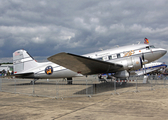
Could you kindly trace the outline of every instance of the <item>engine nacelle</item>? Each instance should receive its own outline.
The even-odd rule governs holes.
[[[123,60],[117,62],[118,64],[122,64],[125,70],[137,70],[142,68],[142,59],[139,57],[129,57],[127,58],[126,58]]]
[[[128,72],[126,71],[128,70],[123,70],[125,71],[116,72],[114,76],[118,78],[128,78],[130,76]]]

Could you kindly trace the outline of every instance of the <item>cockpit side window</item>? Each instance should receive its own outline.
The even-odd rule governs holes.
[[[146,50],[149,50],[151,48],[148,46],[147,45]]]
[[[155,48],[155,46],[151,45],[150,48]]]

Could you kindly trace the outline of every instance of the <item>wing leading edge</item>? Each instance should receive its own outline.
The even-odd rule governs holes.
[[[52,62],[71,70],[84,75],[89,75],[93,74],[106,73],[116,72],[123,68],[123,66],[118,64],[102,61],[86,57],[73,54],[69,53],[68,53],[62,52],[64,53],[60,53],[52,56],[48,58],[47,59]]]

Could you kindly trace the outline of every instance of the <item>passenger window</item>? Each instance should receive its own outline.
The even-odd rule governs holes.
[[[102,56],[101,58],[96,58],[99,60],[103,60]]]
[[[112,54],[112,59],[118,58],[117,57],[115,53],[113,56]]]
[[[117,54],[117,58],[120,58],[121,57],[120,54]]]
[[[108,56],[104,56],[103,59],[103,61],[107,61],[108,60]]]
[[[112,58],[112,56],[108,56],[109,60],[113,59]]]

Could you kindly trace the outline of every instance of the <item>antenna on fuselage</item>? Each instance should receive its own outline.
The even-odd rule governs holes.
[[[137,41],[139,45],[141,42],[141,41]]]

